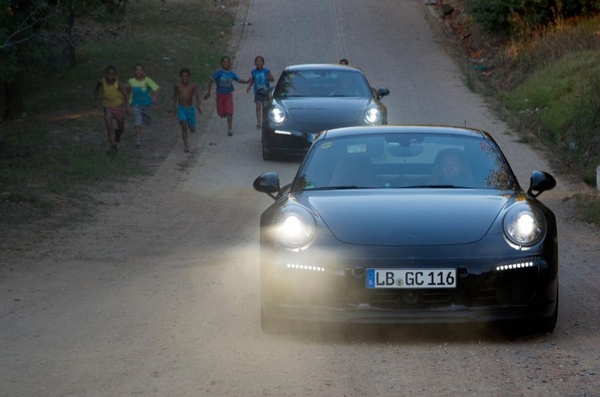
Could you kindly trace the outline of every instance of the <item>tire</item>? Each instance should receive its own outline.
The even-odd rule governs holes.
[[[281,334],[289,330],[289,323],[284,320],[273,319],[266,316],[261,306],[261,327],[264,333],[276,335],[277,334]]]
[[[559,298],[558,285],[557,287],[556,300],[556,304],[555,309],[553,313],[550,317],[541,318],[538,323],[534,327],[534,331],[544,334],[553,332],[556,326],[557,322],[558,314]]]
[[[541,317],[529,320],[521,321],[518,328],[518,332],[531,335],[534,334],[545,334],[552,333],[556,327],[558,315],[559,297],[558,289],[557,288],[556,298],[556,302],[555,309],[551,316],[547,317]]]
[[[262,157],[264,161],[270,161],[275,159],[275,156],[267,151],[266,150],[264,143],[262,145]]]

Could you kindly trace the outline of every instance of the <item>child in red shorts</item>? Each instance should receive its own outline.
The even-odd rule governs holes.
[[[113,155],[117,153],[117,144],[120,140],[120,136],[124,133],[124,116],[127,99],[127,94],[124,86],[119,81],[117,77],[117,72],[115,66],[108,66],[105,71],[105,76],[97,82],[95,89],[95,105],[98,106],[98,98],[101,90],[103,95],[103,103],[104,117],[110,148],[106,154]],[[115,121],[117,124],[118,129],[114,129]]]
[[[233,135],[232,127],[233,105],[233,95],[234,87],[233,82],[235,81],[242,84],[247,84],[249,80],[241,80],[234,72],[230,70],[231,64],[230,57],[224,55],[221,59],[221,68],[212,73],[208,80],[206,93],[203,99],[208,99],[210,95],[213,82],[216,84],[216,100],[217,112],[220,117],[227,117],[228,133],[228,137]]]

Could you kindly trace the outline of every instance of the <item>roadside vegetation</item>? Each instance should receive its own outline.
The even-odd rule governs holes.
[[[481,32],[482,38],[479,47],[484,47],[472,66],[471,72],[483,86],[483,92],[497,99],[509,114],[510,121],[526,142],[544,144],[553,155],[553,163],[561,172],[578,175],[586,184],[597,189],[596,182],[597,168],[600,164],[600,0],[464,0],[462,5],[467,16],[465,24],[470,24],[472,30]],[[582,221],[600,225],[600,197],[596,194],[574,195],[578,209],[577,213]]]

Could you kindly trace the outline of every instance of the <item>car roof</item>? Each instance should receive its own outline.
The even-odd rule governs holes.
[[[284,71],[299,71],[316,70],[339,71],[355,71],[359,73],[363,73],[360,69],[356,67],[347,65],[331,64],[319,64],[316,63],[312,64],[305,64],[289,65],[285,67]]]
[[[471,136],[489,139],[494,141],[490,134],[483,130],[470,128],[444,125],[386,125],[384,126],[368,126],[348,127],[329,130],[324,131],[320,137],[324,139],[375,133],[392,134],[404,133],[411,134],[439,134],[461,136]]]

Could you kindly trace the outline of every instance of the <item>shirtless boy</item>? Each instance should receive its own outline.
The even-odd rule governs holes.
[[[180,69],[180,75],[181,81],[174,85],[173,100],[173,107],[174,117],[177,117],[181,125],[182,133],[182,137],[184,144],[184,152],[189,153],[188,132],[188,128],[193,134],[196,125],[195,110],[196,108],[200,114],[201,113],[199,92],[195,83],[190,82],[191,71],[187,68]],[[194,97],[196,100],[196,106],[194,109]]]

